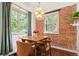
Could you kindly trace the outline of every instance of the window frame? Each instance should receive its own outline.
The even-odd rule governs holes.
[[[46,17],[53,14],[53,13],[57,13],[58,15],[57,14],[58,18],[57,22],[58,26],[57,24],[58,27],[58,29],[57,33],[55,33],[52,31],[46,31],[46,24],[44,19],[44,34],[59,34],[59,18],[60,20],[59,15],[59,10],[56,11],[52,12],[47,12],[47,14],[45,14],[45,18]],[[56,28],[57,28],[57,27],[56,26]]]

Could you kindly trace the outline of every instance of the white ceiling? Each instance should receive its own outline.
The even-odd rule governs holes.
[[[44,10],[46,12],[57,9],[67,6],[72,5],[77,3],[74,2],[41,2],[41,6]],[[32,12],[34,12],[34,9],[37,7],[38,3],[39,2],[17,2],[14,4],[17,4],[26,9]]]

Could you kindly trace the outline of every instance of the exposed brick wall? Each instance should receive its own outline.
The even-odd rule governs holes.
[[[74,27],[69,24],[72,24],[68,21],[67,16],[69,16],[72,12],[76,11],[76,5],[71,5],[73,6],[69,6],[62,8],[59,12],[59,19],[60,17],[59,22],[59,34],[54,35],[56,34],[45,34],[48,35],[52,40],[52,44],[56,46],[59,46],[65,48],[72,49],[76,49],[76,40],[77,36],[76,31],[76,27]],[[37,24],[36,28],[39,28],[40,32],[43,33],[44,23],[43,21],[36,21],[36,26]],[[41,28],[41,29],[40,30],[40,28]]]
[[[74,49],[76,49],[76,40],[77,36],[76,31],[77,33],[76,28],[77,27],[73,27],[71,24],[70,26],[71,22],[70,23],[66,17],[70,15],[72,12],[76,11],[76,5],[72,5],[74,6],[69,6],[61,9],[59,13],[60,15],[60,35],[64,37],[65,38],[62,42],[61,40],[62,44],[60,45],[65,48]]]
[[[42,19],[38,20],[36,20],[36,30],[37,28],[39,32],[38,35],[38,39],[37,37],[38,40],[43,38],[43,34],[44,30],[43,31],[44,27],[44,20]]]

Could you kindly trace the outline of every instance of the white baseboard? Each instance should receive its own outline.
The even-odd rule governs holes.
[[[75,50],[72,50],[60,47],[56,46],[51,46],[52,48],[56,48],[57,49],[66,51],[79,54],[79,51]]]

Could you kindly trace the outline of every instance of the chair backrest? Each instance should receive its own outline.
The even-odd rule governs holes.
[[[29,56],[32,52],[31,53],[32,49],[32,45],[29,43],[22,42],[18,41],[16,41],[17,49],[16,55],[17,54],[19,56]]]

